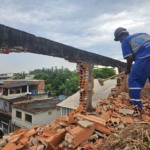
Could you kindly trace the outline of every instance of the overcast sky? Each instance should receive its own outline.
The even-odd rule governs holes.
[[[118,27],[124,27],[128,29],[131,34],[138,32],[145,32],[150,33],[150,14],[149,10],[150,6],[150,0],[127,0],[123,1],[119,0],[42,0],[0,0],[0,23],[5,25],[34,34],[34,35],[39,36],[61,43],[65,44],[84,50],[92,52],[109,57],[123,61],[123,59],[119,42],[114,42],[114,30]],[[34,54],[26,53],[12,53],[8,55],[4,54],[0,54],[0,73],[13,72],[20,72],[24,71],[28,72],[30,70],[44,68],[49,68],[52,66],[56,66],[59,68],[63,66],[70,69],[75,69],[76,64],[69,62],[59,58]]]

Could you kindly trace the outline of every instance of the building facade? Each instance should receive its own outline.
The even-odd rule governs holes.
[[[11,80],[9,81],[4,81],[2,85],[0,85],[0,110],[4,111],[11,112],[11,107],[14,102],[22,101],[23,100],[28,99],[33,95],[40,95],[44,94],[44,80],[33,80],[29,81],[19,80]]]
[[[38,125],[49,124],[57,118],[61,114],[60,109],[55,105],[58,104],[60,102],[59,100],[55,98],[50,98],[52,99],[42,100],[36,100],[32,102],[27,103],[17,104],[13,105],[12,110],[12,124],[13,124],[15,129],[18,128],[32,128],[34,126]]]

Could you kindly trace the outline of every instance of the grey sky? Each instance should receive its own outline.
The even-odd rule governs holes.
[[[0,24],[3,24],[18,29],[55,41],[85,50],[120,60],[123,60],[120,45],[120,43],[114,42],[113,32],[117,27],[122,26],[128,29],[131,34],[137,32],[145,32],[150,33],[150,15],[149,11],[150,5],[150,0],[128,0],[124,1],[116,0],[42,0],[44,1],[38,0],[0,0]],[[75,64],[69,62],[62,59],[46,56],[31,54],[27,53],[15,54],[13,53],[8,55],[0,54],[0,73],[9,72],[16,72],[27,71],[39,68],[49,68],[52,66],[58,66],[60,69],[61,65],[70,69],[75,69]]]

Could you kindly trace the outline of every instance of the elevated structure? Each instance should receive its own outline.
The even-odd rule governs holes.
[[[111,67],[125,68],[125,63],[124,63],[120,61],[96,54],[82,50],[56,42],[40,37],[38,37],[32,34],[28,33],[2,25],[0,25],[0,53],[4,53],[7,54],[11,52],[29,52],[39,54],[46,55],[63,58],[72,62],[75,62],[81,64],[80,66],[87,66],[86,69],[85,74],[81,75],[80,82],[80,89],[82,88],[81,86],[84,86],[84,91],[82,91],[84,94],[81,93],[80,98],[80,103],[86,107],[87,111],[92,111],[92,99],[93,79],[93,67],[94,65],[113,66]],[[84,75],[85,77],[86,73],[88,79],[86,84],[81,84],[81,83],[85,83],[85,79],[81,77]],[[79,71],[82,72],[82,70]]]
[[[117,60],[113,59],[100,55],[89,52],[82,50],[56,42],[40,37],[34,36],[36,35],[31,34],[12,28],[5,26],[0,24],[0,51],[1,53],[18,52],[29,52],[33,53],[46,55],[63,58],[73,62],[82,62],[95,64],[99,65],[116,67],[125,68],[125,63],[122,62]]]

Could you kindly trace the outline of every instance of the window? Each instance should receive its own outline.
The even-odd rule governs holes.
[[[28,114],[25,114],[25,121],[31,122],[32,124],[32,116]]]
[[[20,111],[16,111],[16,117],[21,119],[22,117],[22,113]]]

